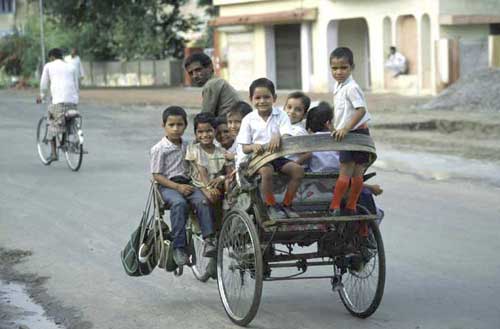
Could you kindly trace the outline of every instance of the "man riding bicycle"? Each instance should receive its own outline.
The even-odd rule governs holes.
[[[78,78],[77,73],[73,66],[63,61],[63,53],[61,49],[53,48],[48,52],[49,62],[43,68],[40,84],[40,94],[37,98],[37,103],[40,103],[47,98],[47,92],[50,84],[50,92],[52,99],[51,103],[48,107],[48,118],[49,124],[47,137],[51,142],[51,155],[48,161],[49,164],[54,161],[58,161],[56,149],[56,138],[57,134],[65,132],[65,127],[66,123],[65,116],[65,112],[69,110],[77,110],[77,105],[79,100],[78,87]]]

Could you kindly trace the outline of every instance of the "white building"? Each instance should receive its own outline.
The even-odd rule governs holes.
[[[338,46],[351,47],[355,55],[355,78],[362,87],[376,92],[395,91],[412,94],[424,94],[435,93],[459,77],[475,69],[488,66],[489,34],[500,34],[500,0],[269,0],[214,0],[214,5],[219,6],[219,16],[210,23],[216,27],[216,50],[217,60],[221,65],[221,74],[239,89],[246,90],[253,79],[265,76],[275,81],[279,89],[301,89],[305,91],[324,92],[331,90],[332,80],[329,68],[329,53]],[[409,65],[408,74],[394,78],[383,69],[391,44],[407,57]]]

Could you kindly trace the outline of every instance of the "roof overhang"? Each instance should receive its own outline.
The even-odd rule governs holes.
[[[262,14],[227,16],[218,17],[210,21],[208,25],[217,27],[218,26],[243,25],[272,24],[278,24],[297,23],[307,21],[315,21],[317,18],[317,8],[312,8],[310,9],[300,9]]]
[[[491,24],[500,23],[500,15],[440,15],[439,18],[440,25],[460,25],[481,24]]]

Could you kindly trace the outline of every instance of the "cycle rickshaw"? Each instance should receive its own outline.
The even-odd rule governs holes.
[[[330,202],[337,173],[306,173],[293,205],[299,214],[299,218],[275,219],[269,218],[258,187],[260,178],[256,173],[259,168],[279,157],[303,152],[352,150],[370,152],[372,164],[376,157],[374,144],[370,136],[353,134],[348,134],[342,142],[337,142],[327,134],[284,138],[279,152],[271,154],[267,152],[252,159],[238,171],[235,183],[226,196],[231,207],[224,215],[218,237],[218,252],[216,260],[216,275],[220,297],[226,313],[233,322],[242,326],[249,324],[255,316],[259,308],[264,281],[312,279],[328,279],[334,292],[338,292],[342,303],[352,315],[365,319],[375,312],[381,302],[385,281],[385,257],[383,243],[375,212],[362,204],[358,204],[358,216],[329,217],[327,210]],[[211,276],[211,261],[201,256],[201,238],[195,224],[191,223],[188,228],[192,257],[192,270],[198,280],[205,281]],[[310,267],[327,266],[331,268],[331,275],[304,275]],[[286,180],[275,175],[275,192],[278,196],[285,190]],[[293,274],[282,276],[273,275],[273,269],[295,269]],[[362,238],[358,232],[360,225],[368,225],[368,237]],[[308,252],[294,252],[300,247],[310,247]],[[365,180],[373,175],[367,174]]]

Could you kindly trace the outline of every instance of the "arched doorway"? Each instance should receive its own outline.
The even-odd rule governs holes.
[[[338,20],[338,46],[348,47],[354,52],[354,58],[355,68],[353,72],[353,77],[362,89],[368,89],[370,86],[370,63],[369,40],[369,34],[367,22],[364,18],[357,18],[355,19]]]
[[[421,49],[422,71],[422,89],[431,89],[431,47],[432,49],[431,40],[431,31],[430,18],[428,14],[424,14],[422,18],[421,25]]]
[[[418,59],[418,51],[417,42],[418,38],[417,33],[417,23],[415,17],[412,15],[399,16],[396,23],[396,39],[398,51],[404,55],[407,59],[408,63],[408,75],[417,75]]]

